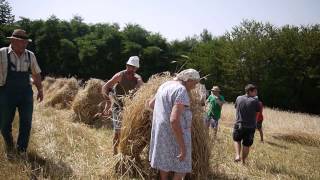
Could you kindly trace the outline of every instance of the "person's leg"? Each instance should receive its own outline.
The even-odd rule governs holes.
[[[168,178],[169,172],[163,171],[164,170],[159,170],[160,172],[160,180],[168,180]]]
[[[242,145],[242,155],[241,155],[242,162],[244,165],[248,156],[250,147],[253,143],[254,140],[255,128],[246,128],[248,129],[244,129],[243,132],[244,135]]]
[[[263,133],[263,131],[261,127],[259,130],[258,128],[258,130],[260,134],[260,138],[261,142],[264,142]]]
[[[12,151],[14,150],[14,146],[12,132],[12,123],[14,119],[15,115],[16,108],[15,104],[11,102],[6,104],[6,107],[3,108],[4,111],[0,113],[3,113],[2,116],[3,117],[2,122],[2,126],[1,131],[3,138],[5,142],[7,152]]]
[[[242,158],[242,163],[245,164],[245,161],[248,156],[250,147],[246,146],[243,146],[242,149],[242,156],[241,160]]]
[[[214,137],[218,136],[217,135],[218,129],[218,124],[219,126],[218,120],[214,119],[214,123],[213,121],[214,125],[214,129],[213,127],[214,133]]]
[[[20,152],[26,152],[28,146],[30,135],[31,128],[32,124],[33,102],[32,91],[30,91],[30,92],[23,97],[22,96],[21,102],[18,106],[18,110],[20,118],[19,125],[19,134],[17,142],[17,150]]]
[[[7,107],[6,102],[6,95],[3,93],[5,93],[4,91],[4,87],[1,87],[0,85],[0,130],[1,130],[3,122],[4,117],[4,113],[3,113],[5,110],[6,105]]]
[[[241,155],[240,157],[241,149],[241,142],[234,141],[235,153],[236,153],[235,156],[235,161],[237,162],[241,160]]]
[[[235,124],[234,126],[233,133],[233,138],[235,150],[235,162],[237,162],[241,160],[240,154],[241,152],[241,146],[242,136],[242,132],[240,128],[239,130],[239,125]]]
[[[112,112],[113,127],[114,131],[113,142],[113,153],[115,156],[118,152],[118,148],[120,137],[121,122],[120,121],[120,112],[119,108],[115,107],[113,107]]]
[[[257,130],[259,131],[260,137],[261,142],[263,142],[263,135],[262,126],[262,122],[257,122]]]
[[[173,180],[183,180],[186,174],[187,173],[176,173],[175,171],[173,178]]]

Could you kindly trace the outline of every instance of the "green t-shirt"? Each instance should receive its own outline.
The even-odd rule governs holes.
[[[207,115],[209,116],[213,116],[216,120],[220,119],[221,115],[221,109],[222,109],[220,105],[217,102],[217,97],[213,95],[210,95],[208,98],[209,107]],[[224,102],[224,98],[221,94],[220,97],[220,101]]]

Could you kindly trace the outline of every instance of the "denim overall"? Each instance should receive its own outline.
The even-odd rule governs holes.
[[[10,55],[7,50],[8,69],[7,74],[6,83],[3,88],[3,92],[2,92],[5,96],[5,106],[3,106],[2,125],[1,132],[5,141],[7,148],[12,149],[14,148],[12,133],[12,123],[14,119],[16,110],[17,107],[19,114],[19,133],[17,141],[17,151],[25,152],[27,148],[29,140],[32,121],[33,105],[33,93],[31,83],[30,84],[31,64],[30,54],[28,51],[28,59],[24,60],[30,65],[28,71],[22,72],[16,71],[16,67],[11,61]]]

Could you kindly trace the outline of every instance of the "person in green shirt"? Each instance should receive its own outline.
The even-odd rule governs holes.
[[[211,95],[208,97],[207,102],[209,106],[207,114],[208,118],[207,122],[207,126],[209,127],[211,126],[214,130],[215,135],[217,134],[218,124],[221,114],[222,107],[225,102],[224,98],[221,94],[220,96],[220,88],[217,86],[213,86],[211,90]]]

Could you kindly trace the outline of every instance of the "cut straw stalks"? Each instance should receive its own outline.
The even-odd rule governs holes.
[[[44,91],[47,91],[51,86],[53,84],[56,82],[56,79],[52,77],[46,77],[43,81],[42,83]]]
[[[50,78],[51,79],[47,79],[44,83],[46,87],[45,90],[45,96],[46,96],[44,104],[47,106],[55,107],[59,109],[67,109],[71,107],[71,104],[79,89],[80,88],[78,83],[76,79],[74,78],[68,78],[70,79],[62,78],[54,80]]]
[[[74,112],[73,118],[76,122],[77,121],[83,122],[87,124],[92,125],[98,121],[103,121],[108,118],[98,117],[97,118],[96,114],[102,112],[103,109],[106,102],[103,97],[101,93],[101,90],[104,83],[105,82],[99,79],[91,79],[86,82],[85,88],[79,91],[74,100],[72,106],[72,108]]]
[[[152,98],[155,94],[160,85],[173,78],[167,73],[151,76],[148,82],[143,85],[135,94],[133,98],[126,97],[124,101],[124,109],[122,115],[122,124],[121,135],[119,145],[119,153],[112,158],[110,160],[107,171],[107,175],[111,177],[124,178],[139,177],[143,179],[149,179],[155,176],[156,173],[152,169],[148,161],[148,150],[145,148],[149,147],[151,132],[151,113],[145,106],[146,102]],[[208,131],[203,122],[204,112],[204,108],[201,104],[200,99],[200,90],[195,90],[191,92],[191,109],[193,114],[192,133],[192,146],[193,150],[192,155],[192,163],[193,168],[192,173],[192,179],[206,178],[210,170],[209,161],[209,157],[211,150]]]
[[[201,90],[199,83],[196,88],[191,91],[191,109],[193,118],[192,119],[192,168],[191,179],[206,179],[210,172],[210,165],[209,160],[213,142],[209,135],[209,131],[204,122],[205,108],[206,107],[202,106],[201,97],[203,96],[203,92]]]
[[[150,177],[151,173],[151,167],[147,161],[148,155],[144,156],[146,159],[141,159],[142,150],[149,145],[151,133],[151,118],[152,114],[145,106],[146,102],[152,98],[161,84],[170,79],[172,79],[168,73],[163,73],[156,75],[152,76],[147,83],[146,83],[136,92],[132,98],[128,97],[124,97],[124,108],[122,114],[122,124],[120,140],[118,149],[119,153],[110,160],[110,162],[107,174],[108,174],[122,178],[138,177],[143,178]]]

